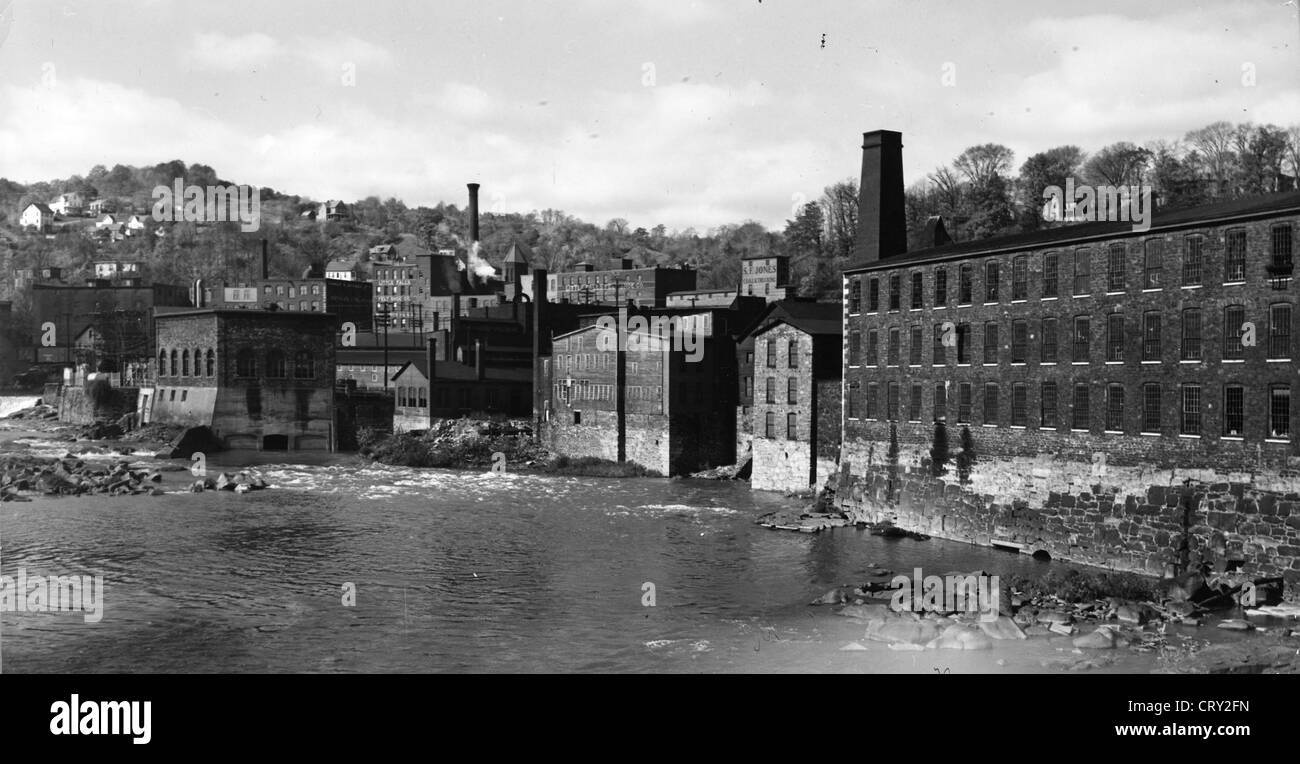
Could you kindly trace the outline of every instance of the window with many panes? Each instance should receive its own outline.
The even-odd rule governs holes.
[[[1054,318],[1043,318],[1041,326],[1041,363],[1056,363],[1058,359],[1058,348],[1059,338],[1058,321]]]
[[[1081,430],[1086,430],[1090,428],[1090,412],[1089,408],[1090,389],[1088,383],[1075,383],[1074,390],[1072,412],[1072,429]]]
[[[944,383],[935,384],[933,395],[933,413],[935,421],[946,420],[947,410],[947,387]]]
[[[973,300],[973,270],[971,265],[967,264],[962,264],[959,269],[959,304],[970,304]]]
[[[1269,390],[1269,435],[1273,438],[1290,438],[1290,385],[1272,385]]]
[[[1059,292],[1059,253],[1049,252],[1044,255],[1043,280],[1043,286],[1042,295],[1044,298],[1057,297]]]
[[[922,385],[918,384],[913,384],[910,389],[908,420],[914,422],[918,422],[921,420],[923,389]]]
[[[798,401],[798,380],[794,377],[789,377],[787,380],[787,404],[796,404]]]
[[[900,310],[901,304],[901,275],[891,275],[889,278],[889,298],[888,309],[892,311]]]
[[[957,364],[969,364],[971,361],[971,327],[969,323],[959,323],[956,328]]]
[[[1181,317],[1181,337],[1180,360],[1201,360],[1202,352],[1201,311],[1195,307],[1183,310]]]
[[[861,353],[861,331],[854,330],[849,333],[848,352],[848,362],[850,366],[860,366],[862,362]]]
[[[799,354],[799,345],[797,339],[792,339],[788,341],[787,353],[788,355],[788,368],[798,368]]]
[[[866,417],[869,419],[877,419],[879,414],[878,405],[878,383],[868,383],[866,399]]]
[[[958,390],[957,423],[962,424],[969,424],[971,418],[972,408],[972,384],[963,382],[958,384]]]
[[[984,388],[983,401],[983,423],[987,425],[994,425],[998,424],[999,416],[999,389],[997,383],[986,383]]]
[[[1245,320],[1245,308],[1241,305],[1229,305],[1224,307],[1222,335],[1223,339],[1222,348],[1222,358],[1227,360],[1242,359],[1245,355],[1245,346],[1243,342],[1243,336]]]
[[[887,390],[887,416],[890,421],[897,421],[898,417],[899,399],[899,384],[896,382],[889,382]]]
[[[990,261],[986,263],[985,282],[985,302],[990,303],[999,301],[1000,272],[1000,264],[996,261]]]
[[[797,415],[792,412],[787,414],[787,432],[786,436],[788,440],[796,440],[798,430]]]
[[[1074,252],[1074,268],[1073,295],[1085,295],[1091,292],[1091,251],[1087,249],[1079,249]]]
[[[1225,260],[1224,283],[1230,283],[1241,282],[1245,280],[1246,246],[1247,241],[1245,229],[1235,229],[1227,232],[1225,236]]]
[[[1012,300],[1022,300],[1027,299],[1027,287],[1028,273],[1027,256],[1021,255],[1013,258],[1012,269]]]
[[[856,382],[851,382],[847,387],[847,398],[845,403],[848,419],[856,419],[859,415],[859,407],[860,385]]]
[[[1073,324],[1074,329],[1072,343],[1072,362],[1086,362],[1090,360],[1091,325],[1089,316],[1075,316]]]
[[[887,365],[891,366],[895,366],[899,365],[900,351],[900,331],[896,328],[889,328]]]
[[[1291,357],[1291,336],[1292,306],[1288,303],[1278,303],[1270,305],[1269,337],[1268,358],[1283,359]]]
[[[766,378],[766,394],[765,399],[768,404],[776,404],[776,379],[770,376]]]
[[[1271,229],[1271,242],[1272,264],[1279,268],[1292,268],[1292,226],[1288,224],[1278,224]]]
[[[1142,432],[1157,433],[1161,431],[1161,389],[1159,383],[1149,382],[1143,385],[1142,390],[1143,394],[1142,403]]]
[[[1162,287],[1163,257],[1163,239],[1149,239],[1144,244],[1143,289],[1156,289]]]
[[[923,337],[923,331],[921,325],[914,325],[910,327],[909,338],[909,365],[917,366],[922,363]]]
[[[1022,319],[1015,319],[1012,323],[1011,363],[1022,363],[1026,362],[1027,355],[1028,335],[1028,325],[1026,320]]]
[[[1055,382],[1042,382],[1040,393],[1040,426],[1044,428],[1054,428],[1058,427],[1057,418],[1057,388]]]
[[[872,328],[868,333],[866,353],[865,365],[870,366],[874,366],[878,365],[878,355],[879,357],[878,346],[879,342],[878,337],[878,331]]]
[[[765,437],[773,440],[776,436],[775,425],[775,412],[771,411],[767,411],[765,415]],[[577,418],[578,414],[575,411],[575,424],[579,421]]]
[[[850,283],[850,289],[849,310],[850,314],[856,314],[861,312],[861,296],[862,286],[860,278],[854,277]]]
[[[983,363],[987,365],[994,365],[998,363],[999,329],[998,323],[994,322],[987,322],[984,327],[984,342]]]
[[[946,347],[944,341],[949,332],[954,330],[954,325],[950,322],[942,322],[934,324],[934,334],[932,354],[933,356],[933,364],[938,365],[946,364]]]
[[[947,290],[947,268],[938,268],[934,271],[935,285],[934,307],[940,307],[946,306],[948,301]]]
[[[919,271],[911,273],[911,308],[918,309],[923,307],[923,273]]]
[[[1107,315],[1107,335],[1106,360],[1113,362],[1124,360],[1124,316],[1119,313],[1112,313]]]
[[[1197,384],[1182,384],[1181,389],[1181,398],[1182,402],[1181,411],[1180,433],[1186,435],[1200,435],[1202,422],[1201,399],[1201,387]]]
[[[1117,292],[1126,290],[1125,267],[1126,252],[1124,243],[1117,243],[1109,246],[1108,255],[1107,292]]]
[[[868,311],[874,313],[879,311],[879,280],[876,278],[870,278],[868,284]]]
[[[1027,385],[1024,383],[1012,383],[1012,399],[1011,426],[1022,427],[1027,426]]]
[[[1182,274],[1182,284],[1186,286],[1201,285],[1203,280],[1203,257],[1204,237],[1197,235],[1184,238],[1184,254]]]
[[[1143,314],[1143,320],[1142,339],[1143,343],[1142,360],[1147,361],[1157,361],[1161,359],[1162,349],[1162,337],[1161,314],[1156,311],[1148,311]]]
[[[1240,385],[1225,385],[1224,389],[1223,410],[1223,435],[1230,437],[1241,437],[1244,431],[1244,388]]]
[[[1122,384],[1112,383],[1107,386],[1105,429],[1111,431],[1124,431],[1124,399],[1125,389]]]
[[[766,343],[766,366],[769,368],[777,368],[777,342],[775,338],[769,338]]]

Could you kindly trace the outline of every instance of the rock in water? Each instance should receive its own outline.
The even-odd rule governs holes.
[[[1247,621],[1240,619],[1226,619],[1217,624],[1218,628],[1230,630],[1249,631],[1255,628],[1252,624]]]
[[[250,484],[244,483],[235,485],[235,493],[240,494],[250,492],[252,489]]]
[[[200,479],[195,481],[190,487],[190,492],[197,493],[203,493],[206,487],[204,480]]]
[[[821,597],[811,602],[812,605],[833,605],[845,603],[846,599],[843,589],[837,588],[829,591]]]
[[[1026,634],[1014,620],[1005,616],[999,616],[996,620],[991,622],[981,621],[978,625],[980,629],[992,639],[1027,639]]]
[[[1116,645],[1116,637],[1114,631],[1108,628],[1103,626],[1092,632],[1078,637],[1073,640],[1074,646],[1078,648],[1097,649],[1114,649]]]
[[[988,635],[978,627],[964,624],[956,624],[945,629],[941,635],[927,644],[928,648],[972,650],[991,649],[993,645]]]

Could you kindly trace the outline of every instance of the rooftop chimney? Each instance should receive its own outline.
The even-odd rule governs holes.
[[[481,184],[475,183],[468,183],[469,197],[469,211],[470,241],[475,242],[479,241],[479,223],[478,200],[478,191]]]
[[[859,195],[859,227],[856,256],[860,261],[873,262],[906,252],[907,245],[902,158],[901,132],[878,130],[864,133],[861,180]]]

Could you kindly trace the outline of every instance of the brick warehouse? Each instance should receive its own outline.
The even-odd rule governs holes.
[[[755,387],[752,391],[752,488],[760,490],[805,490],[833,475],[839,457],[841,376],[840,359],[841,338],[840,305],[791,302],[751,332],[753,357],[751,372]]]
[[[1203,481],[1237,497],[1264,484],[1289,485],[1296,452],[1293,428],[1295,288],[1290,278],[1295,233],[1300,221],[1300,194],[1290,193],[1155,214],[1149,231],[1138,232],[1128,223],[1086,223],[1026,234],[905,252],[900,134],[881,131],[865,134],[858,260],[844,271],[844,470],[859,481],[845,502],[853,509],[905,509],[911,523],[950,537],[1042,547],[1059,556],[1165,573],[1197,551],[1216,550],[1274,572],[1290,568],[1297,529],[1282,515],[1241,537],[1193,518],[1128,517],[1126,497],[1142,496],[1132,511],[1160,517],[1163,501],[1147,506],[1148,485]],[[902,500],[895,494],[873,495],[892,423],[903,451],[897,470],[923,469],[935,421],[947,422],[955,453],[959,427],[969,427],[985,466],[976,470],[973,500],[947,515],[937,514],[948,502]],[[1017,515],[1041,511],[1058,523],[1053,527]],[[908,477],[915,491],[933,490]],[[1112,514],[1096,511],[1101,496]]]
[[[337,317],[326,313],[227,309],[198,309],[156,314],[157,350],[155,375],[157,386],[140,407],[151,422],[209,426],[228,448],[253,448],[265,450],[335,450],[334,413],[334,342]]]

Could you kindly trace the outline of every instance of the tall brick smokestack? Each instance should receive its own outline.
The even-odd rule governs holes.
[[[885,130],[864,133],[861,178],[859,193],[859,227],[856,246],[856,256],[859,261],[873,262],[906,252],[907,244],[902,157],[902,137],[900,132]]]
[[[469,197],[469,211],[470,241],[475,242],[479,241],[479,222],[478,193],[480,184],[476,183],[468,183]]]

